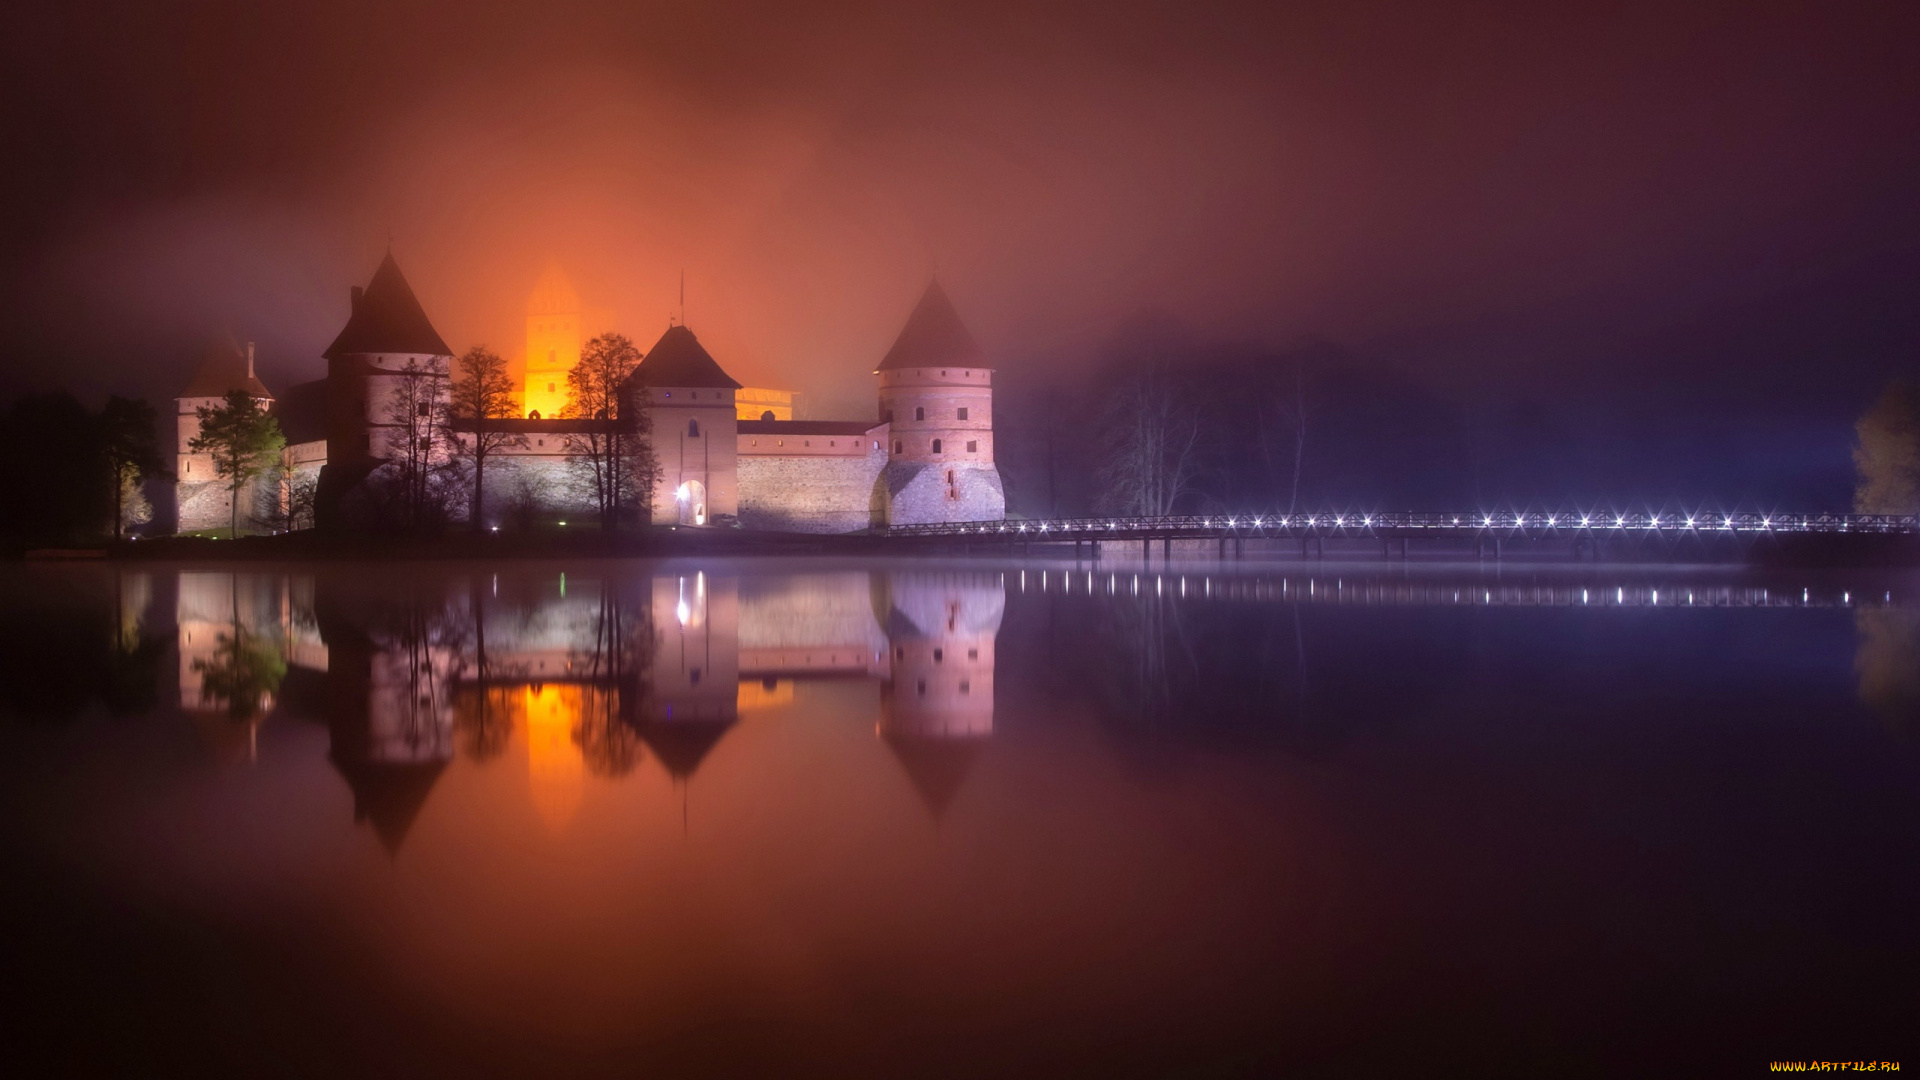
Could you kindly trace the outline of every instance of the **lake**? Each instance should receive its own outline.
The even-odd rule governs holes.
[[[0,566],[0,837],[4,837],[8,1056],[46,1071],[271,1075],[1324,1075],[1753,1073],[1775,1059],[1896,1060],[1913,1039],[1920,909],[1920,576],[1589,566],[1556,569],[1385,564],[582,560],[568,563]]]

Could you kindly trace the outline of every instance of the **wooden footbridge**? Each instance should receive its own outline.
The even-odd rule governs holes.
[[[1340,554],[1361,554],[1373,549],[1384,557],[1406,557],[1422,541],[1450,541],[1444,547],[1498,559],[1507,545],[1523,544],[1533,550],[1562,547],[1577,557],[1622,544],[1730,541],[1737,545],[1795,537],[1920,538],[1920,518],[1913,515],[1761,513],[1617,513],[1527,511],[1454,513],[1331,513],[1136,517],[1122,516],[935,523],[891,526],[882,534],[890,539],[982,551],[1032,551],[1034,546],[1071,545],[1076,556],[1101,557],[1102,551],[1130,554],[1134,543],[1143,557],[1151,558],[1156,541],[1168,556],[1177,540],[1191,553],[1194,541],[1213,542],[1220,556],[1244,554],[1247,541],[1263,541],[1261,549],[1286,552],[1296,543],[1301,557],[1326,556],[1330,542]]]

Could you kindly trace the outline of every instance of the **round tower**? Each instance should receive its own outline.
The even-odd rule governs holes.
[[[994,459],[992,420],[992,364],[964,325],[938,281],[930,284],[891,349],[877,367],[881,420],[890,426],[887,482],[888,522],[894,524],[935,521],[999,520],[1005,516],[1004,495]]]

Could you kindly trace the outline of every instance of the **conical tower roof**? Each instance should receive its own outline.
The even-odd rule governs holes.
[[[192,380],[179,396],[184,398],[207,397],[221,397],[233,390],[245,390],[251,397],[271,400],[272,396],[263,383],[250,371],[245,352],[230,335],[222,335],[210,343]]]
[[[947,295],[936,279],[931,281],[895,342],[875,371],[933,367],[990,368],[994,367],[959,317]]]
[[[391,353],[447,356],[453,353],[432,325],[389,251],[364,291],[355,290],[352,310],[347,324],[322,355],[329,360],[355,353]]]
[[[969,738],[940,738],[893,732],[888,732],[882,737],[902,766],[910,782],[934,818],[941,819],[955,800],[982,747],[982,740]]]
[[[669,327],[629,378],[630,383],[640,386],[737,389],[742,385],[727,375],[686,326],[676,325]]]
[[[732,719],[707,720],[651,720],[635,725],[640,737],[674,779],[683,780],[689,778],[733,725]]]
[[[581,307],[580,300],[569,279],[557,263],[549,262],[529,298],[528,315],[544,315],[578,313]]]
[[[424,806],[431,791],[447,764],[443,761],[380,763],[343,755],[336,750],[331,756],[336,769],[346,781],[353,795],[355,820],[369,822],[388,854],[396,854]]]

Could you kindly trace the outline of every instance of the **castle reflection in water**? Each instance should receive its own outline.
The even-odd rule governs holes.
[[[259,726],[291,719],[322,721],[329,732],[331,763],[352,791],[355,816],[396,851],[456,756],[486,762],[523,749],[534,810],[554,829],[563,828],[580,806],[587,776],[622,778],[652,762],[684,786],[742,718],[792,705],[798,686],[816,680],[866,680],[879,684],[874,733],[889,747],[931,814],[941,815],[954,798],[980,745],[993,731],[995,643],[1006,599],[1003,573],[835,572],[752,577],[695,570],[586,579],[566,574],[426,579],[396,596],[391,584],[323,570],[308,574],[225,572],[123,575],[121,622],[173,628],[178,640],[178,704],[221,758],[240,761],[257,752]]]

